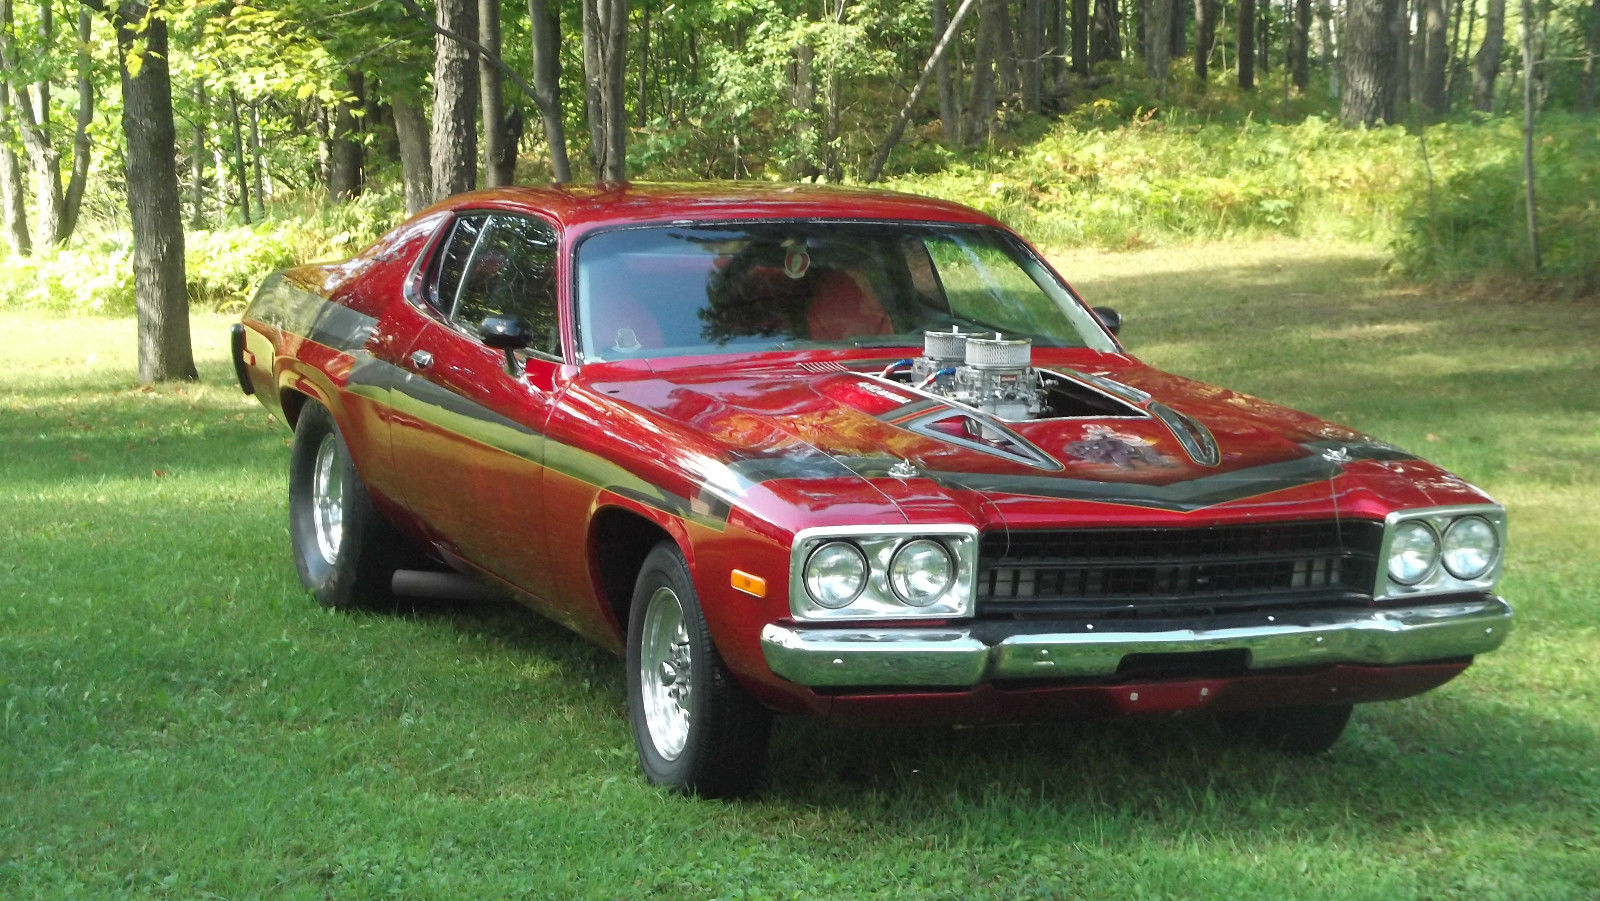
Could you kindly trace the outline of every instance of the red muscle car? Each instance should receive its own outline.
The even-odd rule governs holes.
[[[743,792],[759,780],[773,712],[875,721],[1000,722],[1071,716],[1207,711],[1230,715],[1254,736],[1286,750],[1316,753],[1337,740],[1355,703],[1404,697],[1441,685],[1506,638],[1512,611],[1493,591],[1504,559],[1505,510],[1467,482],[1385,443],[1314,417],[1146,367],[1121,348],[1115,311],[1089,309],[1031,246],[991,218],[956,204],[885,192],[808,187],[613,185],[507,189],[456,196],[415,217],[348,262],[292,268],[268,279],[233,332],[238,380],[294,430],[288,495],[294,556],[309,592],[334,608],[376,602],[447,570],[481,580],[624,656],[632,731],[649,780],[707,796]]]

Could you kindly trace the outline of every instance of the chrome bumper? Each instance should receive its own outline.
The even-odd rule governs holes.
[[[1502,644],[1511,626],[1512,608],[1500,597],[1468,602],[1397,608],[1244,615],[1177,626],[1171,621],[1140,625],[1127,622],[1048,624],[1054,631],[1026,632],[1026,623],[996,641],[985,640],[971,628],[892,628],[854,629],[791,627],[774,623],[764,627],[761,638],[765,660],[775,675],[811,687],[968,687],[990,680],[1063,679],[1113,676],[1127,655],[1170,654],[1243,650],[1250,670],[1334,664],[1393,665],[1447,660],[1488,652]]]

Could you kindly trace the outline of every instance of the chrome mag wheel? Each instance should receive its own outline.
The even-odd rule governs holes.
[[[680,599],[670,587],[660,586],[651,594],[643,626],[638,663],[643,712],[649,736],[657,753],[666,761],[676,761],[687,744],[690,725],[690,707],[694,687],[691,671],[693,661],[690,640]]]
[[[322,438],[318,448],[313,469],[312,502],[312,517],[319,554],[329,566],[337,564],[343,537],[343,516],[345,504],[344,468],[337,434],[330,432]]]

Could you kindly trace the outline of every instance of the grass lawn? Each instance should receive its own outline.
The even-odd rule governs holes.
[[[783,720],[776,729],[769,787],[748,802],[714,803],[669,796],[642,782],[628,733],[620,662],[512,605],[427,609],[403,616],[326,613],[297,586],[284,513],[288,432],[237,391],[225,358],[225,317],[195,317],[201,384],[142,390],[134,385],[132,322],[0,316],[6,337],[0,394],[0,897],[885,897],[1593,899],[1600,896],[1600,580],[1593,558],[1600,514],[1600,304],[1386,286],[1370,250],[1333,244],[1264,242],[1123,254],[1071,253],[1057,262],[1092,302],[1122,309],[1129,348],[1155,364],[1330,416],[1430,457],[1477,483],[1510,507],[1512,548],[1503,590],[1521,617],[1509,642],[1447,687],[1415,700],[1359,708],[1344,741],[1318,760],[1291,759],[1225,741],[1205,719],[1079,723],[983,730],[850,728]]]

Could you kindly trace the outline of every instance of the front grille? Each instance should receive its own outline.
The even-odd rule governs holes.
[[[980,543],[979,616],[1010,617],[1045,615],[1124,616],[1176,616],[1206,613],[1344,605],[1370,600],[1382,531],[1381,522],[1323,521],[1198,527],[1081,529],[986,534]]]

